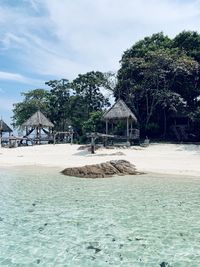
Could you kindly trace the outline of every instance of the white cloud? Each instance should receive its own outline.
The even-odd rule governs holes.
[[[17,51],[16,55],[16,59],[22,66],[27,68],[31,72],[35,74],[53,75],[59,77],[73,78],[79,73],[97,69],[102,71],[117,70],[122,53],[136,41],[145,36],[157,32],[164,31],[164,33],[173,36],[184,29],[189,30],[198,30],[200,26],[200,1],[156,0],[78,0],[74,1],[68,0],[45,0],[41,1],[35,0],[23,0],[30,4],[30,11],[23,8],[9,8],[4,6],[0,8],[0,26],[2,34],[1,42],[4,48],[8,51]],[[11,76],[19,80],[24,80],[24,78],[19,76]]]
[[[0,80],[11,81],[12,81],[28,84],[41,84],[41,81],[34,79],[29,78],[17,73],[13,73],[0,71]],[[3,89],[0,88],[0,92],[3,92]]]

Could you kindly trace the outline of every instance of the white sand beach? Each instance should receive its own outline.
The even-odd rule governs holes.
[[[145,148],[141,147],[135,147],[124,149],[117,148],[115,149],[98,149],[93,156],[90,152],[83,150],[78,150],[79,146],[80,145],[60,144],[58,145],[46,145],[25,147],[21,147],[12,149],[4,148],[0,148],[0,167],[13,167],[32,166],[57,167],[62,170],[67,167],[82,166],[88,164],[100,163],[111,160],[122,159],[127,160],[136,165],[138,171],[167,174],[200,176],[200,145],[164,144],[150,144],[150,146]]]

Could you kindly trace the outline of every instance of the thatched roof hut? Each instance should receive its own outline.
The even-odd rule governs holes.
[[[114,120],[127,119],[132,119],[132,121],[137,122],[137,118],[136,117],[124,102],[123,100],[119,99],[109,110],[104,113],[103,118],[105,120]]]
[[[13,132],[11,128],[1,119],[0,122],[0,134],[8,132],[6,133],[10,133]]]
[[[40,127],[46,127],[53,128],[54,126],[54,124],[48,120],[46,116],[40,111],[38,111],[32,115],[29,119],[22,124],[22,127],[35,127],[33,128]]]
[[[103,118],[106,122],[106,134],[108,134],[108,123],[111,122],[113,128],[113,122],[117,120],[125,120],[127,125],[126,130],[127,140],[129,140],[130,136],[130,130],[132,133],[132,123],[137,123],[137,118],[125,103],[123,100],[119,99],[111,108],[104,113]],[[131,128],[129,127],[131,124]]]
[[[44,141],[49,141],[52,133],[52,129],[54,126],[54,124],[40,111],[38,111],[32,115],[29,119],[22,124],[23,125],[21,126],[26,128],[26,135],[23,137],[27,138],[34,132],[35,132],[35,136],[33,140],[37,145],[39,142],[39,145],[44,138],[46,140]],[[42,137],[42,133],[40,132],[42,132],[44,133],[46,137]],[[44,129],[48,127],[48,131]]]

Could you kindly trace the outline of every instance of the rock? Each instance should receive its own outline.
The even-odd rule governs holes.
[[[64,169],[61,173],[65,175],[70,176],[86,178],[99,178],[110,177],[114,175],[134,175],[139,174],[136,170],[135,166],[129,162],[125,160],[113,160],[111,161],[99,164],[90,165],[86,165],[82,167],[78,167],[68,168]]]
[[[164,262],[163,261],[160,265],[160,267],[172,267],[168,264],[170,263]]]
[[[105,163],[101,163],[100,166],[99,166],[105,177],[111,176],[117,174],[119,174],[119,171],[114,167],[116,166],[112,166],[114,165],[110,163],[112,162],[107,162]]]
[[[119,173],[123,174],[127,174],[132,175],[136,174],[136,170],[135,166],[130,163],[130,162],[123,160],[115,160],[114,162],[114,160],[110,162],[119,172]]]
[[[89,249],[95,250],[95,254],[99,253],[101,250],[100,248],[97,248],[91,245],[86,248]]]
[[[136,241],[140,241],[144,239],[142,238],[135,238]]]
[[[101,250],[100,248],[95,248],[95,254],[99,253]]]

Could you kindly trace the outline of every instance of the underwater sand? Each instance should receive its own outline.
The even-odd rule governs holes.
[[[0,169],[0,266],[41,266],[98,267],[102,266],[145,267],[159,267],[162,262],[167,262],[173,267],[200,267],[200,179],[196,177],[171,176],[154,174],[138,176],[117,177],[104,179],[82,179],[63,176],[57,173],[57,169],[30,169],[26,168],[22,173],[20,169]]]

